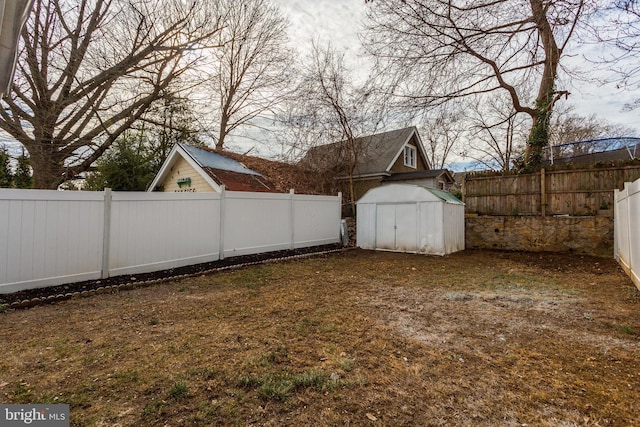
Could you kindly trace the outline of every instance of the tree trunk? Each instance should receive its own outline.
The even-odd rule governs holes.
[[[64,159],[56,159],[57,156],[49,150],[37,150],[32,147],[28,147],[31,164],[33,172],[34,188],[41,189],[57,189],[59,185],[63,183],[65,179],[65,174]]]
[[[544,69],[535,103],[535,114],[532,115],[533,123],[529,136],[525,153],[524,168],[530,171],[537,170],[542,166],[543,156],[543,148],[548,145],[549,127],[551,114],[555,100],[555,83],[561,51],[557,44],[550,24],[547,19],[545,7],[543,0],[529,0],[545,55]]]
[[[542,166],[543,158],[543,149],[548,144],[550,109],[545,111],[538,111],[538,115],[532,116],[533,123],[528,137],[526,151],[525,149],[524,171],[527,172],[532,172],[538,169]]]
[[[225,138],[226,136],[229,117],[224,113],[221,116],[220,128],[219,133],[218,141],[216,143],[215,147],[215,151],[222,152],[224,147]]]
[[[349,188],[351,211],[352,218],[356,218],[356,199],[354,179],[355,170],[357,166],[358,158],[358,154],[356,144],[351,129],[349,129],[347,141],[348,145],[349,153]]]
[[[350,207],[352,218],[356,218],[356,203],[355,196],[356,196],[353,176],[353,172],[349,174],[349,187],[350,203]]]

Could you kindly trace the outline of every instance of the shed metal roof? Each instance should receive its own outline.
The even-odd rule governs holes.
[[[446,202],[457,204],[463,204],[463,202],[453,195],[451,193],[431,188],[426,187],[422,187],[424,188],[433,194],[437,197]]]
[[[389,184],[383,186],[370,189],[364,196],[357,201],[357,204],[378,203],[386,204],[393,203],[435,202],[442,202],[463,205],[465,204],[450,193],[423,186],[411,184]]]

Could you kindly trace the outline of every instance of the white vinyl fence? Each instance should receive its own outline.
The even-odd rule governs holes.
[[[340,218],[341,196],[316,196],[288,194],[234,192],[206,193],[79,192],[64,192],[44,190],[20,190],[0,189],[0,294],[35,288],[126,274],[136,274],[218,260],[227,257],[336,243],[340,241]]]
[[[614,249],[615,257],[625,271],[630,277],[638,289],[640,289],[640,179],[632,183],[625,183],[624,190],[615,190],[614,239]]]

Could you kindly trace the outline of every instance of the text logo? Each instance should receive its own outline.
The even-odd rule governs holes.
[[[42,404],[30,404],[18,405],[14,404],[10,405],[0,404],[0,426],[5,426],[9,427],[16,426],[58,427],[69,427],[70,423],[69,405],[65,404],[46,405]]]

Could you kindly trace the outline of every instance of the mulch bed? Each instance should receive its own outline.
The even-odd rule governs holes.
[[[42,288],[31,289],[7,294],[0,294],[0,304],[8,305],[12,308],[25,308],[45,303],[49,303],[92,294],[133,288],[148,285],[175,278],[202,274],[231,268],[316,254],[340,250],[343,246],[339,244],[332,244],[288,250],[283,250],[242,256],[230,257],[222,260],[141,274],[116,276],[105,279],[92,280]]]

